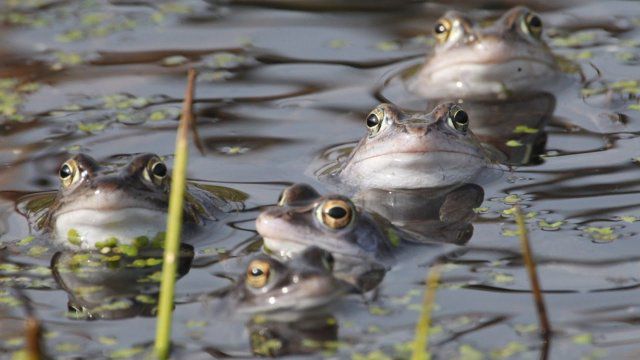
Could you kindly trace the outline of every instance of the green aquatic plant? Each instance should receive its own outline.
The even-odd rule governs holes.
[[[22,81],[16,78],[7,78],[3,79],[0,79],[0,122],[9,121],[23,121],[28,119],[25,115],[20,113],[20,109],[25,99],[28,95],[37,91],[40,87],[40,83]]]
[[[442,264],[436,264],[431,267],[426,280],[426,287],[422,307],[422,311],[418,322],[416,325],[415,336],[411,358],[413,360],[427,360],[431,358],[428,348],[431,325],[431,315],[434,308],[436,293],[440,280],[442,269]]]
[[[170,194],[165,247],[163,263],[161,286],[159,298],[155,346],[155,351],[158,358],[163,359],[168,358],[170,347],[171,329],[175,282],[182,224],[184,196],[186,188],[186,176],[188,157],[188,137],[189,129],[193,121],[192,107],[196,75],[195,70],[190,69],[188,75],[188,82],[183,105],[183,111],[178,128],[175,151],[175,161],[172,173],[172,180]]]

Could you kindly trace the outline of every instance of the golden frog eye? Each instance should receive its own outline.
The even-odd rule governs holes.
[[[370,136],[376,135],[379,131],[381,127],[384,120],[384,111],[382,108],[378,107],[369,114],[366,119],[366,124],[369,131]]]
[[[165,179],[168,174],[168,169],[163,161],[156,157],[152,157],[154,158],[150,159],[147,165],[145,176],[147,180],[151,181],[156,184],[160,184]]]
[[[253,260],[249,265],[247,269],[246,280],[247,284],[254,288],[260,288],[266,285],[268,281],[270,274],[271,267],[269,263],[263,260]]]
[[[317,209],[317,219],[326,226],[332,229],[340,229],[344,228],[350,224],[353,218],[353,208],[351,204],[346,201],[339,199],[329,200],[322,203]]]
[[[534,13],[527,13],[524,17],[523,31],[530,34],[537,39],[541,36],[543,25],[542,21],[538,15]]]
[[[434,36],[439,44],[444,43],[448,38],[451,31],[452,25],[450,20],[444,18],[440,18],[436,23],[433,30],[434,32]]]
[[[61,180],[64,187],[68,187],[80,179],[80,173],[77,161],[72,159],[67,161],[60,167],[59,172],[59,176]]]
[[[449,111],[448,117],[447,121],[449,126],[458,131],[464,133],[468,130],[469,122],[468,114],[459,106],[455,105]]]

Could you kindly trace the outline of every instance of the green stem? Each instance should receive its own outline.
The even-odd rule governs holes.
[[[190,69],[188,75],[188,83],[183,104],[182,114],[177,131],[174,166],[173,166],[165,244],[161,284],[158,307],[155,349],[156,354],[159,359],[167,359],[169,355],[175,282],[183,214],[183,205],[186,186],[186,175],[188,159],[188,131],[193,118],[192,111],[195,78],[196,74],[195,70]]]

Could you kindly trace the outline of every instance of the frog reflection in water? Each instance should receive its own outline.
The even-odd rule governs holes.
[[[309,355],[314,354],[335,343],[338,339],[338,333],[339,327],[337,318],[329,314],[319,313],[308,313],[299,318],[289,319],[273,319],[262,316],[257,316],[247,323],[246,327],[249,334],[251,349],[254,355],[266,357],[280,357],[290,355]],[[273,346],[274,342],[280,346]]]
[[[458,105],[446,102],[435,107],[432,112],[404,112],[390,104],[382,104],[375,108],[366,118],[367,133],[353,149],[337,174],[341,182],[358,189],[409,189],[443,187],[468,182],[481,174],[491,163],[487,151],[469,129],[470,120],[466,112]]]
[[[158,248],[154,249],[150,248],[141,251],[137,257],[104,255],[96,252],[58,252],[52,256],[51,265],[52,274],[56,282],[68,295],[68,306],[70,314],[75,319],[120,319],[138,316],[155,316],[157,304],[157,296],[160,284],[153,278],[162,268],[162,249]],[[177,279],[187,274],[190,270],[195,251],[191,245],[181,244],[178,256]]]
[[[398,238],[391,239],[395,232],[390,223],[355,206],[348,198],[338,195],[321,196],[311,186],[304,184],[295,184],[283,190],[278,205],[264,209],[256,220],[256,229],[263,238],[265,248],[285,258],[301,252],[309,246],[318,246],[331,252],[336,260],[335,275],[365,291],[372,289],[382,280],[386,271],[394,261],[392,253],[392,242]]]
[[[138,237],[143,236],[151,238],[165,229],[166,223],[170,182],[169,170],[162,160],[155,154],[143,154],[135,156],[125,165],[103,165],[85,154],[79,154],[67,160],[60,168],[59,175],[61,186],[52,204],[37,222],[37,227],[53,232],[56,242],[66,247],[89,249],[95,248],[95,244],[115,236],[121,243],[128,244]],[[230,207],[229,203],[200,188],[190,185],[187,189],[185,200],[184,219],[189,224],[201,224],[206,220],[214,220]],[[194,227],[186,225],[187,230]]]
[[[253,258],[248,264],[245,275],[228,294],[227,300],[231,301],[236,312],[245,313],[298,312],[325,306],[343,295],[353,291],[353,286],[333,276],[334,258],[330,253],[317,247],[311,246],[287,262],[280,261],[265,255],[259,255]]]
[[[434,36],[437,43],[434,53],[429,57],[416,76],[408,81],[409,90],[428,99],[455,99],[462,98],[485,99],[508,98],[510,95],[546,91],[550,91],[549,86],[556,86],[562,74],[554,56],[542,37],[543,23],[538,15],[523,7],[515,7],[507,12],[490,26],[483,28],[474,24],[460,12],[450,10],[434,24]]]

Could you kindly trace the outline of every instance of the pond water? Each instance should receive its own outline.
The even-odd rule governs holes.
[[[640,332],[636,325],[640,311],[639,180],[640,82],[640,7],[637,2],[526,2],[545,22],[545,36],[554,53],[580,66],[583,74],[550,95],[489,108],[488,119],[522,122],[528,129],[544,126],[543,135],[500,133],[500,121],[483,131],[508,154],[509,169],[501,177],[481,184],[485,198],[465,235],[453,235],[465,248],[415,246],[401,254],[374,294],[346,297],[330,308],[295,320],[223,315],[213,294],[244,272],[248,255],[261,249],[254,222],[261,206],[273,205],[287,184],[306,181],[325,193],[332,188],[315,177],[316,165],[353,145],[365,133],[364,116],[383,100],[411,110],[426,109],[423,101],[406,91],[401,80],[433,50],[431,31],[434,21],[452,7],[476,19],[493,18],[513,6],[514,1],[458,1],[454,2],[277,0],[269,1],[105,1],[7,0],[0,3],[0,157],[3,172],[0,178],[1,240],[4,246],[0,253],[0,357],[9,358],[24,347],[23,321],[29,308],[43,323],[46,353],[55,358],[138,358],[151,348],[156,330],[152,307],[157,290],[153,276],[160,266],[152,261],[117,272],[98,260],[88,266],[108,273],[94,281],[59,270],[74,264],[73,255],[58,253],[45,237],[31,230],[24,214],[27,201],[58,188],[57,167],[72,154],[83,152],[103,161],[117,155],[154,152],[171,162],[177,123],[189,66],[199,70],[195,106],[202,149],[192,146],[188,175],[191,180],[228,190],[244,199],[244,209],[226,218],[225,226],[184,248],[176,294],[173,336],[176,358],[205,358],[283,355],[365,359],[408,358],[421,305],[425,278],[432,260],[455,249],[456,256],[448,256],[433,315],[431,350],[435,358],[637,358],[640,354]],[[521,255],[512,208],[517,203],[524,209],[554,334],[546,346],[537,335],[537,317]],[[86,319],[79,306],[100,305],[103,315]],[[101,304],[99,300],[116,293],[123,301]],[[529,124],[522,115],[523,109],[539,112]],[[448,241],[444,232],[431,240]]]

